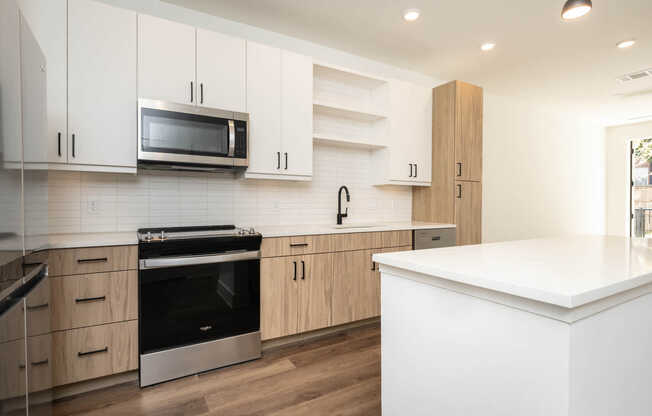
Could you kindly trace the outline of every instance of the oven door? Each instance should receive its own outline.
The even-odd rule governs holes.
[[[138,161],[143,162],[233,167],[235,159],[241,158],[242,141],[238,139],[242,130],[246,131],[246,121],[236,120],[232,112],[193,106],[140,99],[139,103],[138,126]]]
[[[140,309],[140,353],[143,354],[260,331],[260,266],[259,251],[216,255],[149,259],[140,261],[139,283]]]

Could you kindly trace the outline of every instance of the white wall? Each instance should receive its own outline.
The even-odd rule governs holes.
[[[345,221],[350,223],[361,222],[410,221],[411,215],[411,191],[409,187],[373,187],[372,159],[370,150],[339,148],[320,145],[314,148],[314,176],[312,182],[297,182],[235,179],[231,175],[208,173],[189,173],[150,171],[136,175],[50,171],[49,185],[49,228],[51,233],[130,231],[149,226],[179,226],[221,224],[234,224],[246,226],[288,224],[334,224],[337,211],[337,191],[341,185],[346,184],[350,191],[349,216]]]
[[[606,233],[612,235],[629,235],[629,209],[630,189],[629,166],[630,162],[629,147],[629,142],[633,139],[652,138],[652,122],[610,127],[606,128],[606,170],[607,174],[606,193],[607,202],[606,206]]]
[[[598,122],[588,119],[583,119],[537,103],[485,94],[484,109],[483,224],[483,241],[488,242],[571,234],[604,234],[605,216],[605,130]]]

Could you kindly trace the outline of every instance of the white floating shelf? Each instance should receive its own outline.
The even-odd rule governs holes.
[[[371,122],[387,118],[387,115],[370,112],[340,104],[329,103],[320,101],[313,101],[313,111],[316,113],[321,113],[333,116]]]
[[[372,149],[378,149],[388,147],[384,144],[373,143],[371,139],[357,138],[351,138],[339,137],[327,134],[314,132],[313,136],[314,142],[345,147],[350,147]]]

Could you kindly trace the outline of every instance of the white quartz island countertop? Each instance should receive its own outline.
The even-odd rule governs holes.
[[[477,245],[381,254],[374,255],[374,260],[379,264],[422,274],[568,308],[575,308],[652,282],[652,244],[646,240],[604,236],[578,236],[572,237],[524,240]]]
[[[531,416],[648,416],[652,414],[652,359],[652,244],[646,240],[622,237],[576,236],[377,254],[372,257],[381,267],[381,330],[382,414],[422,416],[438,415]]]

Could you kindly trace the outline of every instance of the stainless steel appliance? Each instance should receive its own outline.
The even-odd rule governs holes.
[[[456,245],[456,228],[445,228],[443,229],[422,229],[414,231],[414,250],[433,248],[447,247]]]
[[[261,357],[260,322],[260,245],[263,237],[252,229],[244,230],[231,226],[157,228],[140,229],[138,233],[139,245],[139,327],[140,381],[141,387]]]
[[[221,168],[248,167],[248,114],[214,109],[191,105],[178,104],[146,99],[138,99],[138,166],[142,168],[151,167],[169,169],[207,170]]]

